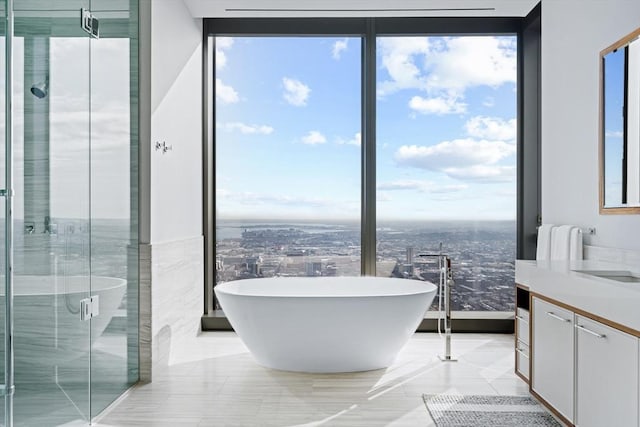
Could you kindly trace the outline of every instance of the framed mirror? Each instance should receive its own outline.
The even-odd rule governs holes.
[[[600,55],[600,139],[599,143],[600,181],[600,214],[625,214],[640,213],[640,28],[602,51]]]

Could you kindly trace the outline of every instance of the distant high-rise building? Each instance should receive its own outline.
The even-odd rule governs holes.
[[[413,264],[414,254],[414,248],[412,247],[407,247],[406,252],[406,264]]]
[[[251,258],[247,258],[246,262],[247,272],[252,275],[259,276],[261,273],[262,257],[249,257]]]
[[[305,263],[305,268],[306,276],[321,276],[322,274],[322,262],[318,261],[310,261]]]

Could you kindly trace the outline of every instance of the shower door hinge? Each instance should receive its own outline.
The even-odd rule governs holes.
[[[99,21],[88,9],[82,8],[81,11],[81,28],[86,32],[91,35],[91,37],[98,39],[99,37]]]
[[[0,190],[0,197],[6,197],[13,196],[14,194],[13,190],[1,189]]]
[[[81,320],[85,321],[90,319],[99,315],[99,295],[95,295],[88,298],[82,299],[80,302],[80,310]]]

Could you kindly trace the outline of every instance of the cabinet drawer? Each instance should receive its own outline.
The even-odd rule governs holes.
[[[530,318],[529,310],[522,308],[518,307],[516,313],[516,318],[523,321],[527,323],[529,323],[529,316]]]
[[[516,371],[529,380],[529,346],[524,343],[520,341],[516,341]]]
[[[517,339],[522,342],[528,345],[530,344],[529,331],[529,327],[528,316],[526,318],[518,316],[520,317],[516,317],[516,321]]]

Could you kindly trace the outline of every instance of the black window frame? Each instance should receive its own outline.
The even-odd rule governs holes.
[[[215,107],[211,74],[215,67],[215,36],[361,36],[362,73],[361,164],[362,177],[361,204],[361,275],[375,275],[376,261],[376,128],[376,37],[381,36],[426,36],[517,35],[517,207],[516,258],[521,259],[535,259],[537,226],[541,223],[540,204],[540,33],[541,7],[539,3],[526,17],[413,17],[353,18],[208,18],[203,20],[203,210],[203,225],[205,245],[205,303],[202,329],[230,329],[228,322],[216,312],[213,291],[215,276],[215,177],[213,173],[215,166],[215,134],[212,130]],[[454,321],[454,329],[468,331],[513,332],[512,316],[490,319],[463,319]],[[435,323],[426,318],[419,330],[435,330]]]

